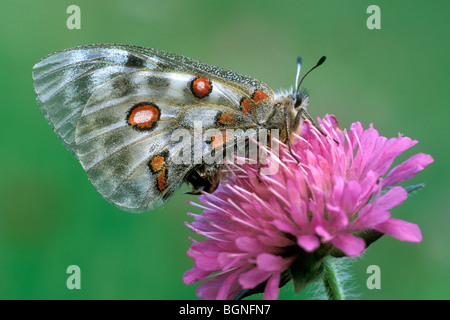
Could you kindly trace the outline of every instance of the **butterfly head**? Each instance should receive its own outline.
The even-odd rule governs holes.
[[[301,122],[301,118],[306,118],[312,120],[306,110],[309,101],[309,97],[305,90],[301,89],[301,85],[306,76],[312,71],[324,63],[327,57],[322,56],[317,63],[304,74],[300,80],[301,63],[302,61],[301,57],[297,57],[297,70],[295,86],[294,92],[292,92],[289,96],[292,101],[292,107],[287,110],[285,108],[285,113],[288,114],[288,118],[290,118],[290,128],[292,132],[296,132]]]

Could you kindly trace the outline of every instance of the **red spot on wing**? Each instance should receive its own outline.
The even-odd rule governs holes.
[[[153,172],[156,172],[162,169],[164,164],[165,164],[165,159],[163,156],[159,155],[157,155],[151,160],[150,165],[151,168]]]
[[[157,186],[158,190],[163,191],[166,187],[166,172],[167,172],[166,168],[163,168],[161,172],[157,175]]]
[[[269,96],[264,92],[260,90],[256,90],[253,95],[252,98],[253,101],[257,104],[266,100],[269,99]]]
[[[227,112],[220,114],[218,117],[217,122],[222,125],[231,125],[236,124],[237,120],[237,115],[231,112]]]
[[[198,98],[203,98],[209,94],[212,90],[212,84],[207,78],[201,77],[198,78],[194,79],[191,84],[191,89],[194,95]]]
[[[251,114],[252,108],[252,103],[249,99],[243,98],[240,103],[243,113],[250,114]]]
[[[133,126],[139,129],[151,129],[154,125],[160,118],[160,112],[159,108],[155,105],[150,103],[140,103],[131,109],[128,115],[128,123]]]
[[[212,147],[213,149],[218,147],[222,145],[232,138],[234,136],[232,135],[227,135],[226,133],[222,133],[222,134],[215,135],[211,137]]]

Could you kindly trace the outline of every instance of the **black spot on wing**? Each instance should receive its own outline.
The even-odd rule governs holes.
[[[167,88],[170,87],[171,83],[171,80],[167,78],[158,76],[149,76],[147,80],[147,84],[153,86],[163,87]]]
[[[128,54],[127,57],[127,59],[125,63],[125,66],[129,67],[138,68],[145,68],[146,66],[146,61],[132,54]]]
[[[104,143],[105,150],[112,150],[118,147],[119,147],[125,143],[127,136],[126,134],[121,132],[121,133],[110,134],[105,138]]]
[[[121,177],[122,179],[126,178],[126,175],[129,171],[130,166],[132,166],[133,160],[132,156],[129,154],[125,152],[121,152],[116,156],[114,158],[114,165],[111,164],[113,169],[111,174],[115,177]],[[108,161],[111,162],[110,158]]]

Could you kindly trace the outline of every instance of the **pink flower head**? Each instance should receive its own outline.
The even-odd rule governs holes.
[[[205,194],[200,197],[204,211],[201,215],[190,214],[196,218],[188,227],[207,238],[203,241],[194,241],[187,254],[195,260],[193,268],[185,273],[183,279],[186,284],[204,281],[197,289],[197,295],[204,299],[231,299],[244,290],[257,289],[264,294],[264,299],[277,299],[279,287],[285,283],[286,272],[294,273],[293,266],[311,265],[311,256],[318,262],[327,255],[354,257],[360,255],[371,241],[367,235],[368,231],[389,235],[403,241],[420,242],[422,237],[419,227],[415,224],[391,217],[389,210],[401,204],[407,197],[407,191],[402,187],[393,185],[413,177],[433,160],[431,156],[424,154],[417,154],[389,171],[394,159],[418,142],[400,135],[396,138],[387,139],[371,126],[365,130],[359,122],[353,123],[348,131],[341,131],[334,116],[327,116],[322,120],[318,119],[325,136],[307,122],[303,124],[300,136],[291,147],[292,154],[284,145],[280,147],[279,158],[270,160],[280,162],[279,171],[273,175],[258,175],[257,165],[246,164],[236,169],[236,173],[221,184],[214,194]]]

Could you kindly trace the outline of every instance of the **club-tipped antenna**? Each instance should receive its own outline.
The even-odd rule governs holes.
[[[299,57],[298,56],[297,62],[298,66],[297,67],[296,86],[296,93],[298,93],[300,89],[301,84],[307,75],[316,68],[323,64],[325,62],[326,58],[325,56],[322,56],[316,64],[316,65],[311,68],[301,79],[299,83],[298,80],[298,79],[300,71],[301,58]]]

